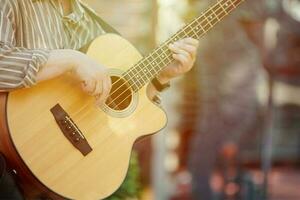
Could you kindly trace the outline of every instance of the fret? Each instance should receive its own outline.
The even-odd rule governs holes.
[[[140,88],[137,84],[133,83],[134,84],[130,84],[131,87],[134,92],[137,92],[139,89]]]
[[[152,69],[153,67],[155,70],[158,64],[157,60],[153,59],[151,62]]]
[[[145,68],[147,72],[149,79],[151,79],[153,75],[147,66]]]
[[[164,46],[160,48],[161,50],[161,55],[162,53],[161,57],[168,62],[170,61],[171,52],[170,51],[167,45]]]
[[[151,69],[150,62],[147,57],[145,58],[140,62],[143,62],[143,65],[146,66],[147,70],[150,72],[151,76],[153,75],[151,71],[152,67]]]
[[[159,55],[157,51],[154,52],[155,54],[159,59],[157,62],[157,67],[155,68],[159,70],[165,66],[165,59],[161,59],[160,53]]]
[[[210,21],[207,17],[205,13],[204,15],[203,15],[208,23],[207,22],[206,26],[207,24],[211,26],[208,28],[210,28],[214,27],[213,26]]]
[[[218,21],[219,23],[220,19],[219,17],[214,10],[216,8],[211,9],[211,10],[213,14],[216,18]],[[218,10],[217,9],[217,11],[218,11]]]
[[[179,39],[178,35],[174,35],[174,36],[170,38],[170,43],[172,43],[178,41]]]
[[[141,76],[142,82],[143,80],[143,85],[149,81],[149,79],[146,75],[142,75],[144,76]],[[142,70],[140,70],[144,72],[143,73],[145,72]]]
[[[224,4],[224,9],[229,13],[230,12],[235,8],[232,3],[230,4],[227,2],[230,0],[227,0]]]
[[[199,38],[202,33],[200,31],[200,26],[197,21],[194,22],[198,24],[195,26],[195,30],[197,34],[197,38]],[[203,31],[203,33],[204,33],[204,32]]]
[[[137,70],[138,68],[140,72],[140,76],[144,83],[148,82],[149,79],[148,78],[147,71],[146,73],[145,69],[142,68],[141,65],[138,65]]]
[[[129,70],[125,73],[124,73],[122,77],[126,80],[129,85],[131,85],[130,78],[132,76],[129,75],[130,71]]]
[[[207,29],[206,31],[202,25],[201,26],[201,22],[202,21],[198,22],[198,26],[202,29],[203,33],[201,34],[205,34],[207,31]]]
[[[200,24],[203,28],[205,31],[206,34],[210,29],[211,27],[212,29],[212,25],[209,24],[207,20],[202,20],[200,23]]]
[[[152,65],[155,69],[157,64],[158,65],[160,65],[158,64],[162,62],[161,61],[160,56],[156,53],[158,52],[154,51],[150,54],[150,56],[152,59]]]
[[[236,4],[235,6],[234,3],[231,1],[233,0],[228,0],[234,8],[236,8]]]
[[[165,55],[163,50],[160,48],[158,48],[155,50],[159,56],[161,60],[164,60],[165,59]]]
[[[163,67],[165,67],[163,64],[163,62],[159,62],[161,63],[157,63],[154,68],[155,74],[155,76],[160,72]]]
[[[186,34],[184,30],[182,31],[180,31],[177,35],[180,39],[181,37],[181,39],[186,37],[190,35]]]
[[[143,70],[146,75],[148,79],[151,79],[152,75],[147,66],[145,66],[144,62],[141,62],[140,65],[142,65]]]
[[[148,73],[148,68],[144,66],[143,62],[141,63],[139,63],[140,68],[142,71],[144,75],[147,79],[152,76],[151,75],[151,74]]]
[[[225,13],[224,17],[226,15],[228,15],[228,12],[224,9],[223,4],[224,3],[218,2],[218,4],[216,5],[220,6]]]
[[[133,67],[132,70],[134,74],[133,78],[132,76],[131,78],[135,85],[136,84],[138,87],[144,84],[143,80],[142,82],[140,78],[139,71],[135,68],[137,67]]]
[[[170,44],[166,44],[166,45],[160,47],[157,52],[158,52],[158,54],[162,57],[160,58],[165,59],[167,56],[167,52],[169,51],[168,46]]]
[[[187,36],[191,36],[188,34],[190,34],[190,30],[187,30],[191,27],[187,27],[181,31]]]
[[[216,4],[216,9],[215,14],[218,18],[220,22],[227,14],[227,12],[225,12],[225,10],[218,4],[217,6]]]
[[[135,69],[136,67],[136,71],[138,71],[139,76],[143,78],[145,75],[147,77],[145,73],[144,72],[143,68],[139,65],[136,65]]]
[[[219,21],[216,17],[214,13],[213,13],[211,9],[207,11],[206,14],[207,18],[210,20],[210,24],[212,24],[212,26],[213,26],[219,22]]]
[[[138,88],[132,79],[133,75],[129,75],[134,73],[130,70],[129,70],[125,73],[124,73],[122,77],[124,78],[134,91],[136,91],[137,88],[138,90]]]
[[[166,60],[161,58],[161,56],[162,55],[158,54],[158,52],[156,52],[157,56],[161,59],[160,60],[158,64],[159,69],[160,68],[165,66],[166,62]]]
[[[134,82],[131,77],[135,76],[134,75],[133,71],[131,69],[129,70],[123,75],[125,79],[126,79],[128,83],[133,84],[134,84]]]
[[[150,71],[152,74],[153,79],[158,73],[155,69],[151,68],[150,67]]]
[[[195,24],[195,22],[190,24],[191,29],[190,32],[190,36],[194,38],[198,38],[199,36],[199,31],[198,33],[199,29]]]
[[[155,76],[157,72],[156,71],[156,61],[152,59],[154,58],[151,57],[151,53],[147,59],[148,61],[148,69],[150,69],[150,71],[152,74],[152,76]]]
[[[209,23],[206,19],[205,17],[201,16],[199,19],[199,25],[204,32],[204,33],[208,33],[206,32],[208,31],[210,27]]]
[[[159,47],[156,49],[155,50],[160,57],[162,59],[163,59],[162,55],[163,51],[162,51],[161,47]]]
[[[213,27],[222,19],[238,6],[243,0],[220,0],[215,4],[208,9],[197,18],[184,27],[179,31],[144,58],[140,62],[130,69],[125,73],[124,72],[124,77],[135,91],[137,91],[156,76],[162,69],[174,60],[171,52],[168,47],[168,45],[177,41],[184,38],[189,37],[199,38],[206,33]]]
[[[144,83],[147,83],[149,79],[148,80],[147,72],[146,74],[145,69],[142,68],[141,65],[137,65],[137,67],[136,67],[139,72],[140,76]]]
[[[169,64],[172,60],[170,57],[171,57],[171,53],[168,57],[167,54],[164,60],[163,58],[163,66],[164,64],[163,68],[164,67]],[[166,54],[166,52],[163,53]]]
[[[198,38],[199,33],[196,31],[196,28],[192,28],[191,30],[192,34],[191,32],[191,37],[196,38]]]
[[[170,52],[169,54],[166,53],[170,50],[168,50],[163,51],[162,49],[162,56],[161,56],[163,59],[164,61],[165,59],[168,64],[171,60],[170,56],[171,56]]]

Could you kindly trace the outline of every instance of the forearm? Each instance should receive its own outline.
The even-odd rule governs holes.
[[[74,50],[63,49],[61,50],[53,50],[51,51],[47,62],[37,74],[36,78],[37,82],[42,82],[42,81],[51,79],[61,75],[69,71],[70,71],[76,67],[79,58],[82,57],[82,53]]]

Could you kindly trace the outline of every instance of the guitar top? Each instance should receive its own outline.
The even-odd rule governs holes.
[[[220,0],[195,19],[180,30],[168,40],[144,57],[126,40],[115,34],[106,34],[94,39],[86,54],[100,63],[110,67],[110,73],[113,85],[110,95],[105,105],[100,107],[95,105],[95,99],[85,94],[80,88],[77,82],[68,74],[59,77],[39,84],[31,88],[23,89],[0,95],[1,122],[0,151],[4,153],[17,173],[21,186],[28,197],[33,199],[42,194],[53,199],[63,199],[96,200],[105,198],[118,189],[125,177],[133,144],[140,137],[154,133],[162,129],[167,124],[167,118],[165,112],[148,98],[146,91],[147,84],[166,66],[174,60],[168,48],[169,44],[186,37],[200,38],[240,4],[243,0]]]

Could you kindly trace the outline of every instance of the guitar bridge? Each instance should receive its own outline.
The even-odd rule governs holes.
[[[76,148],[85,156],[93,150],[82,133],[75,123],[59,104],[58,104],[49,110],[52,112],[52,113],[58,125],[65,136],[71,143],[75,148]]]

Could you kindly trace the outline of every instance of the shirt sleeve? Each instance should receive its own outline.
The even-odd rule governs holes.
[[[16,46],[16,40],[15,35],[16,31],[15,20],[15,16],[13,11],[10,5],[8,0],[0,0],[0,91],[7,91],[20,88],[33,86],[36,82],[36,77],[37,73],[46,63],[48,59],[49,54],[49,50],[43,49],[30,49]]]

